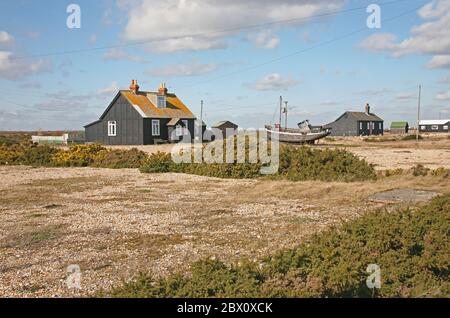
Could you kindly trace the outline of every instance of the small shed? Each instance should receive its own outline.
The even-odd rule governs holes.
[[[235,135],[236,135],[238,129],[238,125],[237,125],[230,121],[221,121],[212,126],[213,130],[214,131],[220,130],[221,132],[221,136],[216,136],[216,138],[218,138],[223,137],[221,138],[229,137]]]
[[[409,130],[409,126],[408,122],[404,121],[394,121],[396,122],[392,122],[390,128],[390,132],[396,134],[407,134]]]

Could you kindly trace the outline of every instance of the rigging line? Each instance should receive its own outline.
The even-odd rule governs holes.
[[[250,25],[243,25],[221,30],[216,30],[205,32],[160,38],[123,44],[109,45],[91,48],[87,48],[68,51],[27,55],[12,57],[4,57],[0,59],[16,60],[32,58],[56,56],[75,54],[94,51],[136,46],[150,43],[188,38],[202,37],[215,34],[227,33],[247,29],[260,28],[266,26],[286,23],[290,23],[303,20],[306,21],[317,18],[331,16],[339,14],[362,10],[367,8],[367,6],[363,6],[342,10],[338,10],[331,12],[314,15],[307,17],[301,17],[274,21]],[[407,0],[394,0],[378,4],[380,6],[384,6],[399,3]]]
[[[249,71],[264,66],[298,55],[312,50],[317,48],[331,44],[352,36],[367,30],[367,27],[364,27],[341,36],[320,43],[291,53],[262,63],[253,65],[246,68],[225,74],[202,81],[196,83],[191,85],[187,86],[178,87],[178,89],[191,87],[203,84],[209,83],[213,81],[231,76]],[[388,19],[384,20],[384,24],[385,23],[391,22],[397,19],[412,13],[415,12],[422,7],[422,5],[410,10],[406,11],[401,14]]]

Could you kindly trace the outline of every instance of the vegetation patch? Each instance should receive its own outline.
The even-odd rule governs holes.
[[[428,205],[416,210],[404,209],[392,212],[382,211],[371,212],[338,228],[331,229],[315,236],[306,242],[293,249],[282,251],[257,263],[244,261],[236,265],[227,265],[217,260],[202,260],[192,265],[189,273],[173,274],[165,278],[157,279],[148,274],[141,273],[138,278],[115,288],[103,296],[124,297],[450,297],[449,269],[450,261],[448,254],[449,248],[450,193],[432,200]],[[377,264],[381,271],[381,289],[369,289],[365,283],[369,274],[366,271],[368,264]]]
[[[313,149],[305,147],[282,146],[280,149],[280,166],[277,174],[269,176],[273,179],[285,179],[293,181],[313,180],[332,181],[347,181],[345,182],[371,180],[376,179],[376,174],[374,168],[364,160],[360,159],[351,153],[344,150],[337,149],[333,150],[327,149],[323,150]],[[199,163],[184,163],[176,164],[173,162],[170,154],[160,152],[155,154],[150,155],[144,165],[140,168],[141,172],[148,173],[177,172],[224,178],[254,178],[261,177],[260,170],[263,165],[261,161],[253,164],[236,162],[232,163],[215,164]]]

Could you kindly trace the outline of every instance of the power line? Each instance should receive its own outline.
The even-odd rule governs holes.
[[[312,19],[330,16],[362,10],[366,10],[367,6],[358,7],[342,10],[338,10],[326,13],[318,14],[307,17],[302,17],[278,20],[258,24],[238,26],[226,29],[216,30],[191,34],[187,34],[178,36],[164,37],[153,39],[128,43],[113,45],[109,45],[91,48],[77,49],[76,50],[47,53],[27,55],[12,57],[4,57],[0,59],[17,60],[32,58],[68,55],[88,52],[111,49],[129,47],[158,42],[188,38],[203,37],[210,36],[215,34],[230,33],[234,31],[259,28],[271,25],[284,24],[303,21],[308,21]],[[406,1],[407,0],[394,0],[378,4],[382,6],[390,5]]]
[[[190,85],[181,87],[182,88],[188,88],[194,86],[211,82],[220,79],[235,75],[249,71],[255,69],[289,58],[312,50],[317,48],[331,44],[352,36],[367,30],[367,27],[364,27],[341,36],[320,43],[291,53],[262,63],[253,65],[233,72],[228,73],[215,77]],[[421,5],[411,10],[409,10],[391,18],[384,20],[384,23],[388,23],[414,12],[415,12],[423,6]]]

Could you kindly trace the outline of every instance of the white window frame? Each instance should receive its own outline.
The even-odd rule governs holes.
[[[382,123],[380,121],[379,125],[379,129],[381,132],[382,128]]]
[[[157,107],[160,108],[166,108],[166,102],[167,104],[166,97],[164,96],[157,96]]]
[[[189,133],[188,124],[188,120],[182,120],[183,124],[184,124],[183,135],[187,135]]]
[[[111,137],[115,137],[117,134],[117,122],[115,121],[108,121],[108,136]]]
[[[367,129],[370,130],[370,122],[367,122]]]
[[[183,136],[184,133],[183,128],[180,124],[179,124],[175,126],[176,136],[178,137]]]
[[[431,130],[435,131],[439,130],[439,126],[437,125],[432,125]]]
[[[448,131],[449,130],[449,126],[448,125],[444,125],[443,128],[443,130],[447,130]]]
[[[422,126],[424,125],[420,126],[421,131],[422,130],[426,130],[426,126]]]
[[[360,122],[360,130],[363,130],[363,122]]]
[[[160,120],[152,120],[152,127],[151,125],[152,132],[152,136],[160,136]]]

